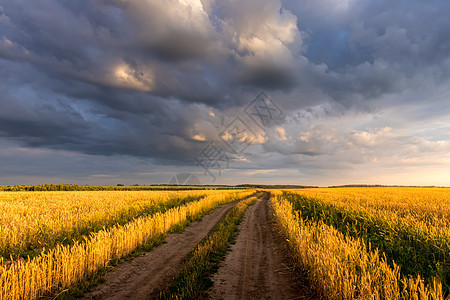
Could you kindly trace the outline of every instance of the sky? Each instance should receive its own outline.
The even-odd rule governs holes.
[[[450,186],[450,6],[450,2],[443,0],[367,0],[114,0],[42,1],[0,0],[0,184],[70,183],[75,184],[161,184],[195,178],[203,184],[236,184],[249,183],[313,185],[322,186],[359,183],[378,184]]]

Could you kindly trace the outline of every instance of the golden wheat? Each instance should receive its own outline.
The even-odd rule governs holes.
[[[306,221],[299,217],[298,213],[294,211],[291,203],[283,198],[280,192],[274,192],[275,196],[271,199],[278,222],[290,244],[298,265],[308,270],[310,280],[321,294],[329,299],[444,299],[441,283],[435,279],[427,286],[419,276],[415,278],[401,277],[398,266],[394,262],[392,268],[386,261],[385,257],[376,250],[372,251],[366,247],[364,241],[344,235],[331,226],[311,220]],[[313,191],[317,194],[322,191]]]
[[[64,240],[69,241],[80,233],[87,233],[92,229],[114,224],[125,217],[132,218],[134,214],[145,211],[168,202],[190,196],[195,197],[206,195],[205,191],[79,191],[75,192],[0,192],[0,254],[7,258],[11,255],[16,256],[29,250],[52,246],[54,242]],[[208,193],[221,193],[218,191],[209,191]]]
[[[156,213],[150,216],[140,217],[122,226],[118,225],[93,233],[83,241],[76,242],[72,245],[59,245],[47,251],[43,251],[40,255],[31,259],[13,261],[8,265],[1,260],[0,271],[0,299],[34,299],[60,291],[79,281],[85,276],[105,266],[113,259],[122,257],[130,253],[140,246],[144,245],[167,232],[175,225],[185,222],[189,219],[194,219],[220,205],[252,193],[252,191],[237,191],[208,191],[206,198],[170,209],[164,213]]]
[[[425,188],[393,187],[381,187],[377,188],[330,188],[312,189],[294,190],[292,191],[310,198],[319,199],[327,202],[331,202],[335,205],[354,207],[358,209],[370,209],[373,211],[393,212],[400,216],[406,216],[430,222],[437,221],[437,225],[450,225],[450,188]]]

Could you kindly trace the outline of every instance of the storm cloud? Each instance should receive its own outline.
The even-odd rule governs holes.
[[[339,179],[350,181],[357,177],[371,183],[377,179],[361,176],[369,166],[376,173],[402,174],[408,170],[433,170],[443,179],[435,183],[443,185],[448,181],[450,90],[450,4],[443,1],[368,1],[308,0],[304,1],[254,0],[169,0],[127,1],[123,0],[75,1],[48,0],[35,2],[0,0],[0,131],[2,170],[1,183],[32,183],[53,180],[79,182],[80,178],[101,183],[126,177],[143,183],[168,181],[169,172],[203,172],[193,160],[210,142],[221,143],[220,134],[236,116],[241,116],[258,137],[243,154],[232,156],[229,173],[231,178],[221,177],[222,182],[267,181],[269,173],[274,181],[311,184],[338,183],[331,178],[341,171]],[[284,112],[283,119],[272,126],[262,129],[245,117],[245,108],[263,90]],[[40,162],[33,167],[33,160],[47,161],[44,168]],[[410,184],[422,183],[412,175]],[[93,161],[104,163],[93,168]],[[291,174],[288,180],[281,174]],[[118,167],[110,166],[111,159]]]

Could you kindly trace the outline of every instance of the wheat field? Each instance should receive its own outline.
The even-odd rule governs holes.
[[[450,278],[450,188],[312,188],[293,190],[271,190],[271,201],[278,225],[288,241],[294,262],[306,276],[321,298],[329,299],[448,299]],[[149,249],[160,242],[164,235],[193,221],[219,206],[253,194],[255,190],[136,191],[11,192],[0,192],[0,299],[35,299],[55,296],[116,261],[140,249]]]
[[[205,196],[205,191],[110,191],[77,191],[75,192],[0,192],[0,256],[18,258],[39,253],[42,248],[50,248],[59,243],[67,243],[93,231],[98,231],[104,227],[119,223],[123,224],[137,216],[161,211],[168,207],[172,207],[182,202],[197,200]],[[218,191],[210,191],[209,194],[215,193]]]
[[[450,229],[448,216],[450,211],[450,189],[426,188],[330,188],[283,191],[275,191],[272,201],[278,221],[288,239],[299,266],[306,269],[310,279],[318,290],[329,299],[444,299],[448,292],[450,280]]]
[[[138,248],[153,242],[176,226],[195,220],[220,205],[234,201],[252,193],[251,190],[215,191],[157,192],[152,191],[119,193],[102,192],[30,193],[2,194],[1,202],[4,208],[2,212],[2,239],[6,245],[14,244],[3,237],[12,237],[10,241],[20,241],[25,236],[30,236],[30,242],[24,246],[39,244],[39,235],[33,236],[33,230],[39,229],[35,224],[45,224],[48,233],[48,239],[52,240],[54,234],[71,236],[74,228],[83,224],[89,224],[88,233],[68,244],[57,242],[53,248],[36,248],[41,252],[31,257],[14,259],[12,255],[0,258],[0,299],[33,299],[53,295],[106,266],[113,260],[126,256]],[[133,215],[127,223],[121,225],[121,215],[124,211]],[[145,214],[139,214],[147,207],[156,205],[161,209],[147,210]],[[19,226],[7,226],[9,220],[13,224],[26,224],[21,230]],[[49,200],[49,206],[43,205]],[[24,244],[19,242],[17,248]],[[100,226],[101,230],[93,230]]]

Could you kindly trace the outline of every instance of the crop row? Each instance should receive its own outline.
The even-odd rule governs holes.
[[[302,201],[307,198],[287,193],[278,193],[277,197],[271,198],[277,219],[290,244],[294,256],[298,266],[305,269],[311,282],[322,296],[329,299],[444,299],[441,281],[435,277],[428,278],[428,285],[420,275],[408,276],[402,274],[396,261],[393,261],[386,257],[385,253],[370,245],[358,234],[344,234],[332,225],[341,226],[340,220],[346,222],[347,215],[342,215],[338,213],[327,219],[327,211],[322,207],[311,205],[307,211]],[[360,223],[346,232],[358,232]],[[359,218],[358,222],[364,222],[365,218]]]
[[[60,243],[65,244],[70,244],[88,234],[116,224],[122,225],[137,217],[164,211],[178,205],[198,200],[208,194],[222,193],[217,191],[186,191],[156,192],[152,191],[142,192],[119,192],[40,192],[14,193],[0,192],[0,256],[7,258],[17,258],[38,255],[43,248],[51,248]]]
[[[414,213],[400,214],[397,209],[389,210],[389,206],[378,207],[355,205],[355,203],[338,201],[334,198],[326,199],[309,198],[304,193],[284,193],[284,197],[291,202],[295,210],[301,212],[301,217],[307,220],[320,221],[331,226],[346,235],[362,239],[368,247],[376,248],[384,254],[389,262],[394,262],[400,266],[401,274],[415,276],[419,275],[430,283],[433,277],[438,277],[442,281],[445,291],[449,291],[450,277],[450,227],[446,226],[447,220],[440,221],[435,219],[429,221],[421,215],[421,209],[415,208]],[[398,207],[397,201],[391,201],[391,206]],[[370,202],[371,198],[368,194],[366,201]],[[425,210],[424,214],[429,213]]]
[[[3,262],[0,266],[0,299],[34,299],[53,294],[66,288],[87,276],[107,266],[110,261],[118,259],[131,253],[140,247],[159,239],[173,227],[201,217],[207,212],[222,204],[230,202],[251,193],[251,191],[238,192],[234,191],[223,191],[219,193],[214,193],[196,201],[172,208],[163,213],[156,213],[150,216],[142,216],[124,225],[115,225],[109,228],[93,233],[88,237],[71,245],[63,245],[59,244],[55,247],[33,258],[16,260],[8,264]]]

